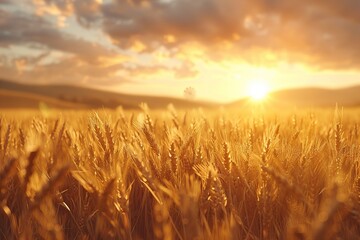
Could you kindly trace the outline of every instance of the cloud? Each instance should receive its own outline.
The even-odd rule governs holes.
[[[18,44],[29,45],[37,45],[38,47],[42,47],[49,50],[57,50],[66,53],[73,54],[86,61],[93,62],[95,61],[100,57],[116,55],[114,53],[101,45],[78,38],[76,38],[67,33],[62,32],[43,18],[23,13],[12,14],[5,11],[0,11],[0,46],[5,47]]]
[[[24,81],[32,80],[32,82],[41,83],[50,83],[48,82],[66,84],[80,84],[92,86],[102,86],[119,85],[131,81],[125,77],[127,76],[117,75],[118,66],[113,65],[111,66],[98,66],[82,61],[75,57],[68,57],[64,58],[59,61],[45,64],[33,64],[41,60],[38,59],[21,57],[13,59],[13,63],[9,65],[0,65],[0,70],[3,76],[2,77],[6,76],[7,79],[16,79]]]
[[[6,5],[11,3],[11,0],[0,0],[0,5]]]
[[[344,69],[360,67],[360,49],[356,46],[359,40],[360,22],[360,2],[356,0],[319,0],[315,1],[309,0],[300,1],[292,0],[256,0],[250,1],[228,0],[147,0],[118,0],[114,1],[84,0],[73,1],[67,0],[33,0],[38,10],[50,14],[65,16],[75,15],[81,26],[100,28],[109,36],[113,44],[122,49],[130,49],[140,53],[145,52],[150,53],[163,46],[169,49],[177,49],[189,43],[195,42],[205,46],[204,57],[214,61],[220,61],[232,58],[260,65],[271,65],[282,61],[303,63],[319,69]]]
[[[121,68],[121,64],[129,60],[129,57],[96,43],[76,37],[58,28],[45,18],[25,12],[16,12],[16,14],[0,9],[0,55],[2,56],[1,67],[1,77],[12,79],[27,79],[37,82],[56,82],[75,83],[108,84],[112,81],[115,85],[122,81],[126,78],[121,76],[116,76],[116,72]],[[22,46],[21,50],[11,48]],[[38,52],[34,57],[33,51]]]
[[[57,17],[59,26],[65,26],[66,19],[73,15],[75,15],[78,21],[81,25],[85,27],[89,27],[93,23],[97,21],[100,16],[100,12],[101,0],[85,0],[87,1],[80,0],[76,1],[66,0],[32,0],[35,7],[35,11],[37,15],[45,15],[43,14],[53,15]]]
[[[161,64],[146,66],[148,65],[134,64],[122,64],[120,69],[128,75],[135,77],[141,77],[154,75],[165,74],[171,75],[176,78],[179,79],[193,78],[197,76],[198,74],[195,64],[189,61],[182,61],[179,66],[173,66],[161,65]]]
[[[180,79],[187,78],[193,78],[197,76],[199,72],[198,71],[196,68],[195,64],[190,61],[186,61],[181,64],[181,67],[177,68],[176,67],[175,76],[178,78],[182,78]]]
[[[156,41],[169,47],[189,41],[212,42],[224,39],[231,39],[235,33],[246,35],[247,31],[242,25],[241,12],[242,6],[241,1],[233,1],[225,0],[221,1],[205,0],[192,1],[190,0],[177,1],[152,1],[136,3],[127,1],[119,1],[103,5],[102,9],[103,19],[103,29],[114,41],[114,43],[122,47],[126,47],[134,39],[139,39],[143,42],[149,43]],[[166,36],[173,36],[174,41],[166,41]]]
[[[122,48],[129,48],[136,42],[142,42],[146,51],[152,51],[160,45],[170,48],[176,48],[190,42],[197,42],[207,47],[205,57],[220,61],[224,59],[235,58],[260,64],[270,64],[276,61],[301,62],[320,69],[334,68],[344,69],[360,67],[360,50],[357,46],[359,41],[360,23],[360,1],[352,0],[339,1],[333,0],[328,1],[322,0],[317,1],[273,0],[262,1],[214,0],[132,1],[117,1],[102,5],[103,29],[111,38],[114,44]],[[261,56],[264,51],[272,54],[276,57],[268,60],[266,56]],[[171,36],[173,40],[167,42],[167,36]]]
[[[356,0],[306,0],[302,1],[294,0],[146,0],[44,0],[18,1],[0,0],[0,64],[2,77],[35,79],[39,81],[74,81],[96,84],[118,82],[122,79],[136,79],[146,75],[155,77],[163,73],[176,79],[197,77],[201,68],[200,63],[244,62],[261,66],[274,66],[280,63],[300,63],[318,70],[327,69],[360,70],[360,49],[357,45],[360,41],[360,2]],[[21,46],[37,51],[31,55],[19,50],[10,56],[9,51],[2,53],[2,49],[10,49],[14,46]],[[84,29],[99,33],[98,40],[83,33]],[[159,56],[159,49],[164,49],[164,56]]]

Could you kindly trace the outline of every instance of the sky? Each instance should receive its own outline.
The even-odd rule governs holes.
[[[133,94],[157,95],[177,97],[184,97],[184,91],[188,86],[196,90],[196,99],[224,102],[236,100],[247,95],[249,86],[254,82],[261,82],[269,86],[270,90],[299,87],[316,87],[337,88],[360,84],[360,0],[172,0],[0,0],[0,78],[25,83],[50,84],[71,84]]]

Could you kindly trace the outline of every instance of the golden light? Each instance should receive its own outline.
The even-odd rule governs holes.
[[[252,98],[255,101],[260,101],[264,99],[267,95],[269,92],[269,87],[267,82],[262,80],[254,80],[249,83],[248,90],[248,96]]]

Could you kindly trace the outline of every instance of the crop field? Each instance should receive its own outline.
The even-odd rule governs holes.
[[[275,111],[198,110],[178,111],[171,107],[162,111],[152,111],[142,104],[142,110],[136,111],[113,110],[83,111],[3,111],[0,115],[0,239],[215,239],[360,239],[360,110],[350,109]]]

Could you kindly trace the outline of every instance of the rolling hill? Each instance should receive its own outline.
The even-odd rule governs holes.
[[[337,104],[338,106],[349,107],[353,107],[360,106],[360,86],[353,86],[353,87],[338,89],[312,88],[304,88],[288,89],[277,91],[270,93],[267,99],[264,103],[265,104],[272,107],[333,107]],[[242,99],[228,104],[229,107],[238,107],[245,106],[252,100],[246,99]]]
[[[167,107],[170,103],[174,105],[178,108],[203,107],[205,108],[217,106],[216,104],[208,102],[202,102],[166,97],[144,96],[117,93],[69,85],[48,85],[22,84],[10,81],[0,80],[0,92],[1,108],[36,108],[41,102],[51,107],[60,108],[114,108],[121,106],[126,109],[137,109],[140,103],[144,102],[148,104],[150,108],[155,109],[163,108]]]
[[[189,108],[198,107],[209,108],[222,105],[221,104],[206,102],[190,101],[182,99],[166,97],[146,96],[117,93],[75,86],[65,85],[46,85],[24,84],[10,81],[0,80],[0,108],[37,108],[41,102],[49,107],[60,108],[82,109],[107,108],[114,108],[121,106],[125,109],[137,109],[140,103],[145,102],[153,109],[157,109],[166,108],[170,103],[174,104],[177,108]],[[341,89],[307,88],[287,89],[273,92],[269,94],[264,104],[270,107],[333,107],[337,104],[346,107],[353,107],[360,106],[360,86],[351,87]],[[245,98],[226,104],[222,104],[225,108],[235,108],[252,107],[251,100]]]
[[[79,104],[64,101],[48,97],[29,93],[6,90],[0,89],[0,108],[38,108],[40,103],[44,103],[49,106],[57,108],[68,109],[73,109],[86,108],[86,106]]]
[[[313,88],[291,89],[279,91],[275,92],[271,94],[271,98],[275,101],[280,101],[284,104],[289,104],[298,106],[323,107],[333,107],[336,103],[340,106],[356,106],[360,105],[360,86],[356,86],[352,87],[339,89],[329,89]]]

